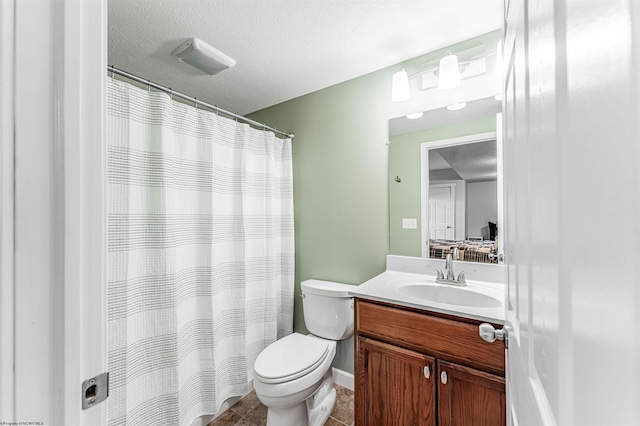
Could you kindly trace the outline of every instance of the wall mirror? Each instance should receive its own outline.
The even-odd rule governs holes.
[[[442,259],[455,247],[459,249],[461,261],[499,264],[503,252],[502,235],[502,184],[501,141],[496,132],[496,120],[502,104],[492,97],[469,102],[464,110],[452,111],[443,108],[426,112],[417,120],[401,117],[390,120],[389,180],[390,242],[391,254]]]

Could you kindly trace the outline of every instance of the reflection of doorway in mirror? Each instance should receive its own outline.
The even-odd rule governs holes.
[[[448,185],[430,185],[429,190],[429,221],[430,239],[441,239],[450,240],[454,239],[455,231],[454,210],[455,212],[455,183]]]
[[[465,253],[463,260],[468,261],[488,263],[497,263],[495,235],[496,223],[501,226],[501,213],[498,208],[496,179],[498,172],[498,163],[496,131],[421,143],[421,191],[422,257],[444,258],[445,253],[455,246]],[[437,186],[455,185],[455,207],[451,208],[452,222],[451,234],[447,234],[445,230],[447,225],[443,225],[445,208],[437,203],[432,203],[432,193]],[[478,187],[493,186],[493,192],[490,196],[483,192],[474,191]],[[473,193],[469,205],[469,187]],[[471,242],[469,237],[476,237],[477,241]]]

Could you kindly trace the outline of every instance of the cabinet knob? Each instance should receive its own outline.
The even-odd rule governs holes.
[[[442,371],[440,377],[442,384],[446,384],[448,380],[448,377],[446,372],[444,371]]]
[[[430,370],[429,366],[424,366],[423,371],[424,377],[427,379],[431,378],[430,377]]]

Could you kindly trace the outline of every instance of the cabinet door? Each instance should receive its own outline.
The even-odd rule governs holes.
[[[435,358],[413,351],[362,337],[357,337],[356,391],[356,426],[381,426],[435,426],[435,379]]]
[[[438,410],[439,426],[460,426],[472,424],[476,426],[502,426],[506,424],[505,381],[502,377],[448,362],[438,360]]]

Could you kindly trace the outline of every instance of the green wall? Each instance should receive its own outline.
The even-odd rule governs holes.
[[[398,255],[421,257],[421,208],[420,204],[421,194],[421,168],[420,147],[422,143],[495,131],[496,127],[495,116],[462,123],[392,136],[389,151],[389,170],[388,183],[389,187],[390,223],[390,253]],[[402,229],[402,218],[418,218],[418,229]],[[400,178],[402,182],[396,182],[396,175]]]
[[[294,330],[306,334],[300,300],[300,282],[310,278],[334,281],[357,285],[385,271],[385,257],[389,252],[388,119],[397,117],[398,106],[390,101],[392,74],[402,66],[415,69],[442,57],[447,49],[452,48],[456,51],[483,43],[495,45],[500,36],[499,30],[480,37],[426,54],[401,63],[250,114],[254,120],[282,130],[295,133],[293,153],[294,199],[296,257]],[[339,342],[334,367],[353,373],[353,338]]]
[[[381,73],[374,73],[287,102],[250,115],[257,121],[294,133],[293,150],[294,201],[296,254],[295,275],[296,289],[294,327],[296,331],[306,333],[300,300],[300,282],[310,278],[354,284],[360,284],[385,270],[385,257],[388,252],[388,218],[387,162],[388,158],[387,135],[388,117],[384,98],[388,96],[389,77]],[[353,338],[340,343],[334,366],[346,371],[353,372]]]

